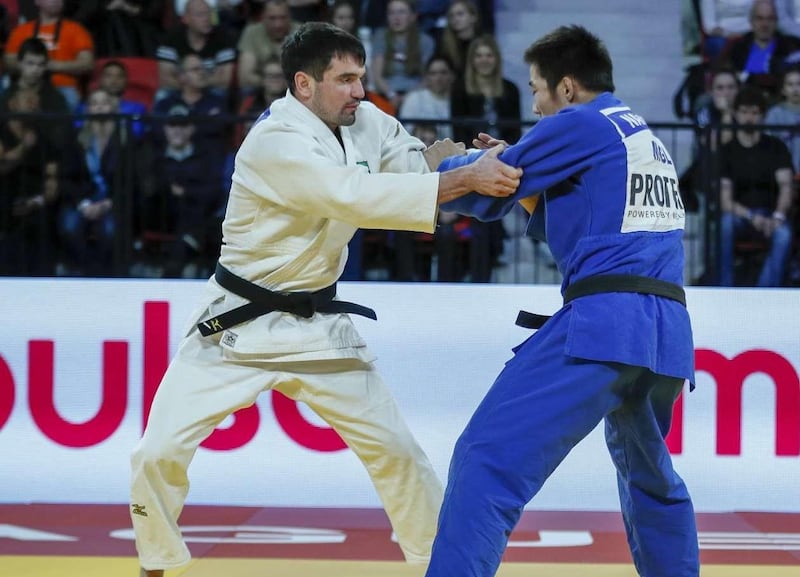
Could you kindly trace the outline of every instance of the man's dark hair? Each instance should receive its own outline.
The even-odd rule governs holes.
[[[433,63],[438,62],[444,62],[452,73],[456,70],[453,62],[451,58],[444,53],[436,52],[429,58],[425,64],[425,71],[428,71]]]
[[[17,53],[17,60],[21,62],[28,53],[36,56],[43,56],[47,62],[49,59],[49,55],[48,50],[43,41],[36,37],[32,37],[23,41],[20,46]]]
[[[735,110],[742,106],[746,107],[757,106],[763,115],[766,111],[768,106],[768,102],[767,98],[762,90],[755,86],[746,84],[738,91],[733,104]]]
[[[286,39],[282,47],[281,64],[285,78],[292,94],[295,94],[295,74],[301,71],[307,73],[317,81],[321,81],[325,71],[329,68],[334,57],[345,58],[353,58],[363,66],[366,60],[366,53],[363,45],[358,38],[343,30],[331,24],[323,22],[310,22],[302,25]]]
[[[574,25],[560,27],[547,34],[532,44],[525,52],[524,59],[527,64],[536,66],[540,75],[546,81],[550,92],[554,91],[561,80],[565,77],[571,77],[587,90],[593,92],[611,92],[615,90],[613,79],[613,65],[607,49],[602,41],[583,27]]]
[[[101,73],[108,69],[114,67],[119,68],[123,72],[126,77],[128,72],[126,65],[122,62],[118,60],[109,60],[103,64],[101,68]]]

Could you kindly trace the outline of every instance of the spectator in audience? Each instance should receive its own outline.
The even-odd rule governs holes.
[[[171,247],[165,272],[166,277],[196,278],[200,274],[209,275],[210,265],[219,248],[219,229],[221,222],[216,216],[224,199],[221,174],[215,169],[219,162],[210,157],[210,152],[194,145],[195,126],[190,120],[188,107],[177,103],[169,111],[163,127],[164,134],[163,147],[155,157],[154,164],[148,172],[154,188],[148,196],[149,202],[144,212],[146,217],[153,214],[166,215],[165,221],[160,223],[150,223],[150,229],[154,226],[162,231],[175,233],[176,240]]]
[[[237,38],[246,22],[246,14],[252,1],[242,0],[207,0],[209,5],[216,15],[216,19],[219,26],[229,34]],[[174,0],[174,13],[179,18],[183,16],[189,0]]]
[[[514,83],[503,76],[502,57],[496,39],[491,35],[485,34],[473,41],[470,45],[467,57],[467,64],[463,80],[454,85],[451,102],[451,111],[454,119],[463,118],[481,119],[478,123],[463,123],[454,127],[455,140],[470,143],[478,131],[493,133],[509,143],[515,143],[520,137],[519,123],[521,119],[519,90]]]
[[[437,48],[437,52],[446,56],[453,64],[454,70],[459,77],[463,76],[470,43],[481,34],[481,29],[478,10],[471,0],[452,0],[447,13],[447,24],[442,33]]]
[[[49,56],[47,48],[40,39],[31,37],[23,41],[17,52],[17,72],[11,84],[23,91],[34,91],[38,97],[37,111],[59,114],[66,114],[70,112],[69,105],[62,93],[52,85],[47,69]],[[46,137],[51,145],[57,149],[62,148],[69,130],[69,119],[65,117],[50,120]],[[0,112],[8,111],[8,102],[10,94],[0,97]]]
[[[714,70],[711,74],[709,91],[698,108],[694,119],[697,127],[702,131],[708,127],[717,128],[721,126],[730,126],[734,124],[734,101],[739,89],[739,81],[735,71],[730,68],[721,67]],[[733,137],[733,132],[730,128],[711,132],[710,146],[712,151],[716,149],[716,145],[728,143]],[[701,144],[705,146],[706,143],[701,132]]]
[[[409,132],[413,132],[415,126],[413,122],[405,121],[409,119],[451,120],[451,94],[454,81],[453,67],[447,57],[442,55],[434,55],[426,64],[424,83],[424,87],[410,91],[403,100],[399,112],[400,117]],[[436,126],[437,138],[453,138],[452,125],[449,121]]]
[[[791,128],[777,129],[771,133],[781,139],[790,151],[792,158],[795,173],[800,172],[800,67],[795,66],[785,71],[782,78],[781,87],[782,101],[768,109],[764,122],[768,125],[783,125]]]
[[[239,115],[255,118],[269,108],[273,101],[284,96],[288,87],[284,76],[279,57],[273,57],[266,61],[262,70],[262,89],[244,98],[240,106]],[[242,131],[241,129],[235,140],[238,145],[253,124],[246,121]]]
[[[432,38],[418,29],[414,4],[412,0],[388,0],[387,5],[387,26],[375,31],[372,40],[372,62],[370,75],[375,85],[376,91],[385,96],[398,108],[405,93],[418,87],[421,83],[424,66],[433,54],[435,45]]]
[[[733,139],[734,112],[734,101],[739,89],[738,77],[731,68],[718,68],[712,72],[708,92],[699,99],[700,103],[694,118],[696,129],[696,137],[693,148],[692,164],[680,175],[680,190],[686,211],[684,240],[687,257],[686,283],[708,284],[704,259],[705,241],[704,226],[709,188],[715,173],[712,161],[715,151]]]
[[[97,81],[97,87],[103,90],[117,100],[116,109],[122,114],[133,116],[139,116],[147,113],[147,108],[143,103],[124,98],[128,80],[126,66],[120,60],[109,60],[102,65]],[[134,135],[139,138],[144,134],[145,126],[141,120],[132,120],[129,125]],[[81,104],[77,112],[83,115],[86,111],[86,105]],[[74,123],[77,128],[81,127],[84,119],[80,118]]]
[[[63,183],[64,191],[59,227],[67,254],[67,268],[71,274],[79,276],[106,276],[111,272],[117,222],[114,206],[123,193],[123,184],[132,185],[133,174],[123,174],[123,148],[128,140],[125,130],[118,130],[118,124],[113,118],[89,117],[77,135],[76,146],[65,152],[70,156],[65,164]],[[117,99],[99,87],[91,92],[87,100],[87,111],[91,116],[117,113]]]
[[[792,240],[792,229],[787,219],[792,207],[793,183],[792,161],[788,148],[779,139],[764,133],[759,126],[763,124],[767,103],[764,96],[756,87],[744,86],[735,99],[734,112],[737,124],[734,139],[720,149],[720,206],[722,211],[720,227],[720,286],[734,286],[734,272],[733,259],[735,244],[738,239],[755,237],[766,241],[770,246],[757,282],[760,287],[776,287],[782,285]]]
[[[46,276],[52,274],[55,249],[54,238],[55,225],[54,209],[58,194],[58,151],[45,136],[45,131],[40,123],[18,117],[4,116],[0,123],[0,226],[0,274],[18,276]],[[17,84],[11,88],[7,101],[7,111],[13,114],[35,113],[40,111],[38,91]]]
[[[754,0],[750,12],[751,31],[728,42],[720,55],[720,62],[733,67],[743,83],[752,84],[762,89],[771,101],[778,98],[778,79],[786,65],[786,59],[792,54],[800,49],[800,39],[777,32],[777,17],[772,0]]]
[[[520,93],[514,83],[503,77],[502,59],[498,44],[492,35],[484,34],[470,44],[463,81],[456,83],[451,98],[451,112],[454,123],[454,140],[470,144],[478,132],[486,132],[512,144],[520,138]],[[489,282],[493,266],[500,261],[503,251],[503,243],[506,236],[502,221],[481,222],[472,218],[470,228],[470,259],[471,281],[476,282]]]
[[[712,61],[718,56],[726,43],[730,40],[747,33],[750,29],[750,19],[749,15],[753,0],[700,0],[700,12],[702,20],[702,29],[705,34],[705,39],[703,52],[706,58]]]
[[[81,23],[93,37],[96,58],[119,57],[153,57],[161,30],[161,22],[163,14],[163,0],[82,0],[75,4],[74,10],[68,10],[66,5],[64,15]]]
[[[52,82],[64,95],[71,110],[75,110],[80,102],[80,84],[93,69],[94,61],[94,44],[90,33],[78,22],[62,17],[63,0],[35,0],[39,15],[36,19],[19,25],[12,31],[5,48],[4,61],[7,70],[15,74],[18,68],[17,53],[23,41],[32,37],[41,39],[49,50],[48,70],[52,73]]]
[[[196,144],[207,147],[221,155],[225,152],[225,137],[226,125],[218,119],[225,111],[225,101],[217,94],[209,89],[209,73],[200,57],[195,54],[186,54],[181,61],[178,79],[179,85],[179,90],[160,100],[156,101],[153,108],[153,114],[164,117],[177,104],[185,105],[190,111],[193,121],[197,124],[195,131]]]
[[[355,5],[352,0],[336,0],[331,6],[329,10],[329,21],[334,25],[354,35],[358,36],[358,20]]]
[[[286,37],[299,26],[291,20],[289,4],[287,0],[265,0],[260,21],[251,23],[244,28],[238,44],[239,55],[238,60],[238,82],[240,90],[245,94],[254,91],[260,87],[261,79],[259,71],[263,69],[264,62],[271,57],[280,56],[281,46]]]
[[[236,57],[235,41],[221,28],[213,23],[212,10],[207,0],[187,0],[181,19],[181,24],[169,32],[158,47],[156,54],[159,64],[159,85],[162,90],[175,91],[179,89],[178,77],[181,59],[190,54],[198,56],[209,73],[207,85],[224,98],[232,82]]]

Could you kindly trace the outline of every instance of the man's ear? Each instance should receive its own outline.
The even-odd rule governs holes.
[[[295,86],[295,92],[299,99],[304,100],[309,99],[313,92],[313,77],[302,71],[297,71],[294,78]]]
[[[566,75],[561,81],[559,89],[564,97],[568,102],[573,102],[576,97],[576,87],[574,82],[572,78]]]

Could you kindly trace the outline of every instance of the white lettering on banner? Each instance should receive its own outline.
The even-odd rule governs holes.
[[[343,543],[346,539],[346,533],[337,530],[299,527],[275,526],[239,526],[211,525],[209,526],[181,526],[183,537],[187,543],[246,544],[328,544]],[[134,540],[134,533],[132,529],[122,529],[110,532],[110,536],[117,539]]]
[[[525,548],[549,548],[590,546],[594,542],[591,532],[587,531],[542,530],[540,530],[538,541],[524,540],[508,540],[508,547]]]
[[[77,537],[44,531],[8,524],[0,524],[0,539],[12,539],[20,541],[34,541],[57,542],[69,542],[78,541]]]

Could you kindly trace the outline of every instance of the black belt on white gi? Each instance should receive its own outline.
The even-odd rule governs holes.
[[[334,300],[336,293],[336,284],[314,292],[300,292],[280,293],[269,290],[248,281],[232,273],[217,262],[215,273],[215,279],[220,286],[250,302],[201,322],[197,326],[202,336],[209,336],[273,311],[282,311],[306,318],[312,317],[315,312],[330,313],[351,313],[377,320],[376,312],[372,309],[352,302]]]
[[[686,307],[685,292],[681,286],[668,282],[652,278],[635,275],[618,274],[600,275],[587,277],[576,282],[567,287],[564,296],[564,304],[580,297],[594,294],[616,292],[631,292],[665,297],[677,301]],[[535,329],[540,329],[551,316],[532,313],[522,310],[519,313],[515,324],[524,328]]]

